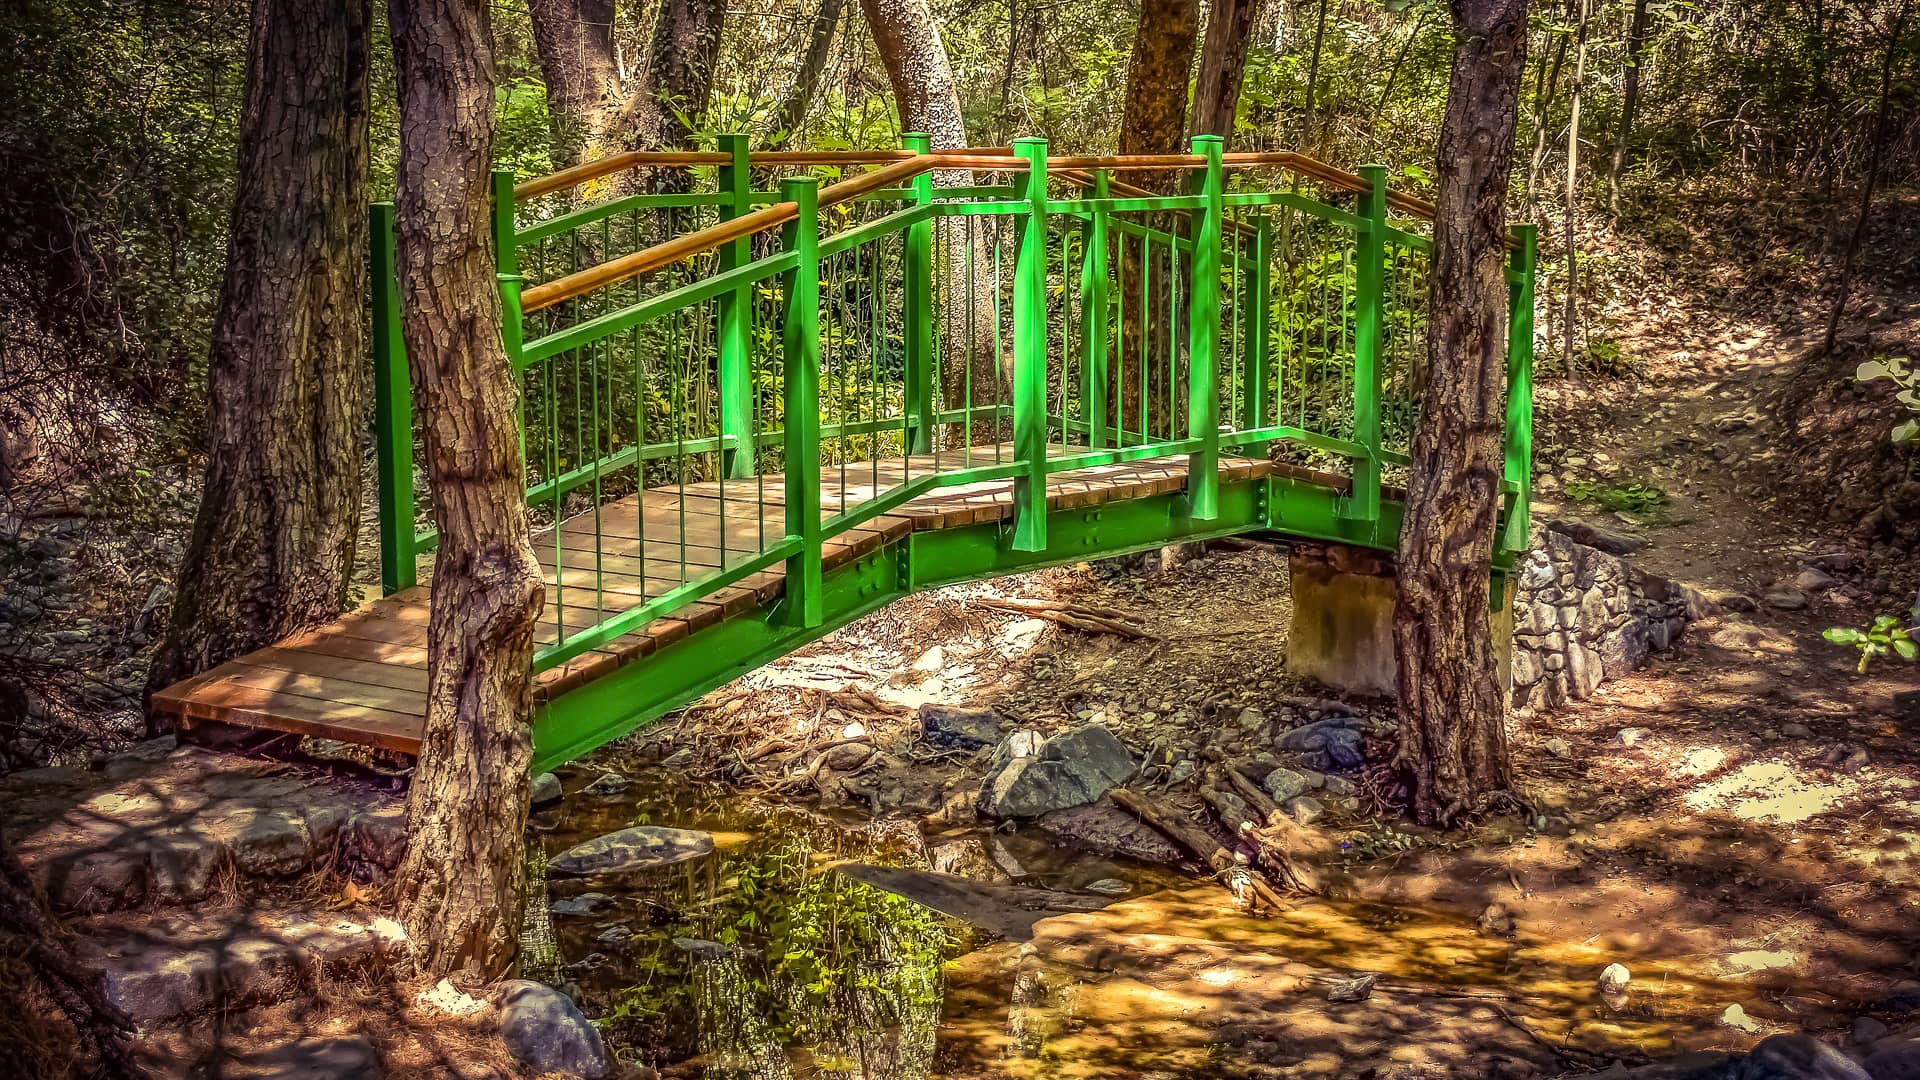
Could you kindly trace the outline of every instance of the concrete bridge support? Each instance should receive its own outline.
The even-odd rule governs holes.
[[[1346,692],[1387,696],[1395,694],[1396,667],[1392,634],[1393,611],[1396,597],[1395,571],[1391,554],[1347,545],[1299,542],[1292,546],[1290,558],[1292,613],[1287,652],[1288,670]],[[1513,637],[1512,580],[1503,578],[1503,604],[1492,613],[1492,635],[1498,659],[1498,671],[1503,689],[1510,687],[1510,665]]]

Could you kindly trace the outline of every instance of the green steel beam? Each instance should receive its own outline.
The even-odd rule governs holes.
[[[1516,226],[1513,231],[1520,248],[1512,255],[1511,268],[1518,281],[1510,286],[1509,298],[1505,481],[1515,489],[1509,505],[1502,546],[1508,553],[1526,550],[1530,539],[1530,508],[1532,432],[1532,380],[1534,301],[1534,282],[1537,254],[1537,230],[1533,224]]]
[[[783,345],[785,428],[784,467],[784,514],[787,535],[800,538],[801,547],[787,562],[788,621],[801,629],[820,626],[823,616],[821,499],[819,457],[819,391],[820,365],[818,180],[809,176],[784,179],[780,189],[784,200],[795,203],[798,211],[785,230],[785,247],[794,257],[794,267],[784,279],[785,308]]]
[[[905,229],[902,271],[905,337],[904,405],[909,436],[908,447],[911,453],[929,453],[935,433],[934,341],[932,220],[917,221]],[[913,180],[912,193],[916,207],[931,206],[934,195],[931,172],[923,172]],[[932,149],[931,137],[923,132],[902,135],[903,148],[918,155],[930,154]]]
[[[1369,183],[1369,190],[1361,196],[1360,211],[1363,227],[1355,235],[1354,346],[1354,440],[1368,449],[1368,457],[1356,461],[1348,513],[1359,521],[1375,521],[1379,516],[1382,431],[1380,405],[1385,265],[1386,167],[1377,165],[1360,166],[1359,175]]]
[[[1104,448],[1111,436],[1107,410],[1109,398],[1108,373],[1111,310],[1109,294],[1109,216],[1104,210],[1089,214],[1084,233],[1080,287],[1082,340],[1081,361],[1081,415],[1087,427],[1090,447]],[[1109,178],[1105,169],[1093,173],[1093,188],[1096,195],[1104,197],[1109,187]]]
[[[417,584],[412,404],[410,376],[402,328],[398,289],[394,205],[379,202],[369,208],[369,255],[376,456],[377,462],[380,548],[383,593],[389,595]]]
[[[742,281],[718,296],[718,359],[716,373],[720,434],[732,446],[725,455],[724,470],[731,478],[746,479],[759,475],[753,445],[753,392],[750,349],[753,317],[753,282]],[[722,206],[724,219],[736,218],[750,212],[751,185],[748,136],[732,133],[719,136],[719,151],[728,154],[730,163],[718,169],[718,186],[725,200]],[[751,236],[743,236],[719,248],[719,267],[722,272],[740,269],[753,261]]]
[[[1192,139],[1191,150],[1208,162],[1200,177],[1200,212],[1190,216],[1194,231],[1191,270],[1191,296],[1188,313],[1188,437],[1201,443],[1188,462],[1188,491],[1194,518],[1211,521],[1217,513],[1220,408],[1218,386],[1218,351],[1221,335],[1220,282],[1223,234],[1224,138],[1216,135],[1198,135]]]
[[[1029,467],[1014,483],[1014,548],[1021,551],[1043,551],[1047,542],[1047,508],[1045,486],[1047,415],[1046,208],[1047,156],[1045,139],[1024,138],[1015,140],[1014,154],[1028,164],[1024,184],[1025,211],[1016,252],[1012,301],[1014,442],[1015,457]]]

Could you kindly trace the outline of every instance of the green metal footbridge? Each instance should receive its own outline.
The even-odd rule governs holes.
[[[914,590],[1199,539],[1254,532],[1392,549],[1400,521],[1398,482],[1430,362],[1424,343],[1432,206],[1390,188],[1381,166],[1350,173],[1293,153],[1225,153],[1218,137],[1195,137],[1191,153],[1140,157],[1049,156],[1044,141],[936,153],[920,135],[895,152],[750,153],[744,136],[723,136],[716,152],[624,154],[525,182],[495,174],[494,225],[507,352],[520,384],[528,504],[549,586],[537,637],[535,747],[542,768],[574,757]],[[424,709],[432,501],[416,482],[418,441],[397,310],[392,206],[371,210],[382,596],[353,613],[166,690],[155,701],[187,725],[210,721],[313,734],[416,753]],[[1511,235],[1505,500],[1497,566],[1526,544],[1535,235],[1524,225]]]

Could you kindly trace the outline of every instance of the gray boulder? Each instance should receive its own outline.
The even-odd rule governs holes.
[[[268,1049],[236,1056],[223,1063],[219,1075],[237,1080],[377,1080],[382,1074],[379,1056],[367,1040],[359,1037],[305,1039]]]
[[[1268,773],[1262,783],[1263,787],[1276,802],[1282,803],[1302,795],[1311,787],[1309,780],[1302,772],[1286,767],[1277,767]]]
[[[1864,1067],[1873,1080],[1920,1080],[1920,1041],[1901,1038],[1887,1038],[1876,1044],[1864,1062]]]
[[[536,809],[558,803],[564,795],[560,779],[553,772],[542,772],[534,777],[531,783],[530,805]]]
[[[1303,755],[1316,764],[1323,760],[1327,767],[1335,769],[1353,769],[1365,763],[1361,734],[1349,725],[1353,722],[1342,718],[1318,721],[1284,732],[1276,742],[1277,749]]]
[[[510,1053],[533,1073],[557,1073],[589,1080],[603,1080],[611,1074],[612,1064],[600,1033],[586,1018],[571,999],[548,986],[526,980],[507,981],[500,1004],[501,1034]]]
[[[1837,1049],[1804,1034],[1773,1035],[1757,1045],[1739,1065],[1735,1080],[1873,1080],[1872,1074]]]
[[[1002,720],[998,712],[990,708],[974,709],[929,704],[919,707],[918,717],[925,740],[931,745],[945,749],[973,750],[997,743],[1002,737]]]
[[[1561,534],[1576,542],[1613,555],[1624,556],[1635,554],[1648,546],[1648,540],[1630,534],[1579,522],[1560,520],[1547,522],[1546,529]]]
[[[1124,745],[1104,725],[1090,724],[1040,742],[1031,754],[1002,761],[1000,751],[995,754],[996,767],[982,783],[979,805],[980,813],[993,818],[1028,818],[1093,802],[1135,773],[1135,761]]]
[[[714,848],[712,836],[704,832],[656,826],[637,826],[601,836],[574,846],[552,860],[548,866],[549,874],[563,876],[618,873],[668,866],[710,854]]]

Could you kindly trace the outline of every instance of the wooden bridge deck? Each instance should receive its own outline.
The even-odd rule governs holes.
[[[227,663],[156,694],[152,706],[189,726],[209,721],[324,737],[406,753],[417,752],[423,724],[430,583],[367,604],[340,619]],[[737,565],[779,539],[785,526],[780,477],[720,482],[651,489],[601,506],[597,534],[593,512],[582,513],[536,535],[535,547],[548,577],[547,602],[535,637],[538,648],[555,643],[563,622],[570,635],[723,565]],[[784,573],[777,567],[722,590],[538,676],[535,694],[544,700],[575,689],[698,629],[753,610],[781,593]],[[1006,519],[1013,513],[1011,479],[937,489],[827,541],[823,558],[829,570],[916,530],[953,528]],[[1048,506],[1061,510],[1166,494],[1185,487],[1188,458],[1180,456],[1077,469],[1048,477]],[[964,467],[955,452],[944,452],[937,463],[932,455],[822,469],[822,515],[830,516],[914,477]],[[1221,458],[1221,479],[1237,481],[1265,476],[1276,468],[1265,459]],[[995,448],[973,447],[971,465],[993,464]],[[1345,478],[1314,476],[1332,487]],[[1056,456],[1085,449],[1053,447]]]

